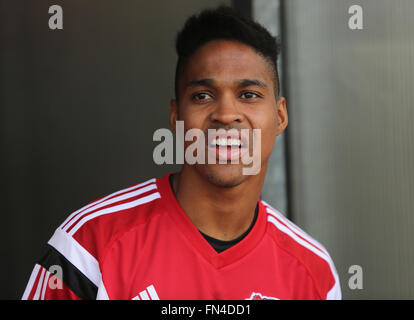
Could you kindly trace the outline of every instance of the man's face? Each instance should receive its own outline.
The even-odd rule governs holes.
[[[274,77],[272,68],[266,60],[252,48],[242,43],[226,40],[216,40],[207,43],[198,49],[187,61],[179,79],[178,89],[179,99],[171,101],[170,125],[175,128],[175,120],[184,120],[184,131],[194,128],[202,130],[205,134],[206,139],[205,148],[206,159],[205,164],[196,164],[191,167],[197,171],[215,185],[225,187],[230,187],[238,185],[252,176],[242,174],[244,165],[241,160],[237,165],[229,160],[219,164],[219,157],[223,158],[223,151],[220,156],[219,147],[209,145],[207,135],[209,129],[235,129],[239,132],[243,129],[248,129],[251,139],[253,129],[261,129],[261,148],[260,153],[261,169],[259,175],[265,175],[268,160],[272,151],[276,138],[285,128],[287,124],[287,116],[285,99],[275,97],[274,88]],[[207,156],[209,152],[217,153],[217,162],[213,164],[208,163]],[[249,150],[253,152],[253,145],[250,138]],[[186,141],[185,148],[192,143]]]

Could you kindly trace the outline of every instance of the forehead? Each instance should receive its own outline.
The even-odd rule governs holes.
[[[185,65],[180,82],[185,83],[196,79],[211,78],[219,82],[233,82],[242,79],[257,79],[267,83],[271,88],[273,84],[273,74],[271,65],[262,55],[258,53],[251,47],[239,42],[228,40],[215,40],[209,42],[198,48],[192,56],[188,60]]]

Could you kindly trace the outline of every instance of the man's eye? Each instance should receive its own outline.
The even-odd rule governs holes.
[[[195,94],[193,97],[194,100],[199,101],[205,101],[211,98],[211,96],[207,93],[203,92],[201,93]]]
[[[250,99],[259,98],[261,97],[257,94],[253,92],[243,92],[240,97],[243,99]]]

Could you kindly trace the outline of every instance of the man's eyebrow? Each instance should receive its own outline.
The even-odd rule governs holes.
[[[242,80],[238,80],[234,83],[236,83],[238,87],[257,86],[264,88],[267,88],[268,86],[265,82],[255,79],[240,79]],[[198,79],[189,81],[186,86],[189,87],[202,86],[206,86],[210,87],[215,85],[215,80],[211,78],[205,78],[201,79]]]
[[[258,86],[263,88],[267,88],[268,86],[265,82],[255,79],[244,79],[237,81],[239,87],[256,86]]]
[[[187,83],[186,87],[203,86],[213,86],[214,82],[214,80],[210,78],[206,78],[202,79],[192,80]]]

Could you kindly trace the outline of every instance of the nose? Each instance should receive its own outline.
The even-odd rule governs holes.
[[[235,122],[239,123],[243,121],[243,117],[238,108],[237,103],[237,99],[230,93],[226,93],[221,95],[220,99],[217,99],[216,106],[210,115],[210,120],[215,123],[230,124]]]

